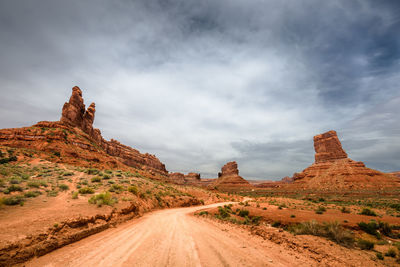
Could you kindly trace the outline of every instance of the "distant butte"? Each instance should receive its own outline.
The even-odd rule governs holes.
[[[400,182],[396,180],[393,176],[365,167],[364,163],[354,161],[348,157],[339,140],[335,131],[330,131],[325,133],[314,136],[315,159],[315,163],[310,166],[301,172],[293,175],[294,182],[289,186],[308,188],[312,188],[330,191],[367,188],[382,188],[395,186],[399,186]]]
[[[236,188],[251,187],[250,183],[244,179],[240,176],[239,177],[239,172],[237,163],[234,161],[226,163],[221,169],[221,171],[218,175],[218,179],[216,179],[212,185],[213,187],[217,187],[218,189],[227,190]]]

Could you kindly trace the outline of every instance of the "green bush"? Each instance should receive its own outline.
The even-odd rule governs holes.
[[[240,210],[238,215],[241,217],[245,217],[249,215],[249,211],[244,209]]]
[[[207,212],[209,211],[201,211],[199,214],[201,216],[210,214]]]
[[[358,239],[357,242],[358,247],[360,247],[360,249],[365,250],[372,250],[374,247],[374,243],[370,241],[362,239]]]
[[[377,216],[377,214],[375,212],[368,208],[364,208],[360,213],[361,215],[372,216]]]
[[[23,191],[23,188],[22,187],[18,185],[13,184],[6,189],[10,192],[14,192],[18,191],[21,192]]]
[[[72,199],[78,199],[78,194],[80,193],[76,192],[72,192]]]
[[[103,177],[104,180],[108,180],[111,179],[111,176],[107,174],[104,174]]]
[[[379,239],[381,238],[381,234],[391,237],[396,238],[393,234],[392,231],[392,225],[391,227],[388,223],[382,222],[377,222],[373,220],[372,220],[368,223],[362,222],[358,223],[358,225],[360,228],[362,230],[367,233],[375,236]]]
[[[97,206],[108,205],[112,206],[117,200],[114,198],[112,196],[110,192],[106,192],[98,194],[97,194],[91,197],[88,201],[88,202],[92,204],[96,204]]]
[[[11,196],[13,197],[3,198],[3,204],[8,205],[23,205],[23,204],[25,200],[23,196]]]
[[[39,188],[40,186],[40,182],[38,181],[30,181],[26,184],[30,187]]]
[[[28,198],[33,198],[38,196],[42,193],[39,191],[29,191],[25,193],[24,192],[24,196]]]
[[[318,210],[315,210],[315,213],[318,214],[323,214],[326,210],[326,208],[322,206],[320,206],[316,209]]]
[[[230,217],[230,215],[226,208],[220,207],[218,207],[219,217],[223,219],[229,217]]]
[[[397,253],[396,252],[394,248],[389,248],[389,250],[385,253],[385,257],[386,256],[390,257],[395,258]]]
[[[94,176],[91,180],[92,183],[96,183],[94,182],[99,183],[101,182],[101,177],[97,176],[95,178]]]
[[[377,259],[382,260],[384,259],[384,257],[382,253],[380,252],[376,252],[376,255]]]
[[[342,207],[341,210],[342,213],[350,213],[350,210],[345,207]]]
[[[94,189],[87,187],[82,187],[84,188],[81,188],[77,191],[81,194],[93,194],[95,192]]]
[[[87,172],[89,175],[95,175],[100,173],[101,172],[97,169],[91,168],[93,169],[88,169]]]
[[[341,245],[349,247],[354,244],[354,238],[353,233],[345,229],[337,222],[333,222],[320,224],[314,220],[306,222],[300,224],[292,225],[289,229],[292,233],[302,235],[306,234],[325,237]]]
[[[135,186],[133,185],[128,187],[128,191],[135,195],[138,195],[138,188]]]
[[[59,187],[60,190],[63,191],[69,190],[69,186],[65,184],[60,184]]]
[[[281,225],[281,221],[274,221],[271,226],[274,227],[280,227]]]

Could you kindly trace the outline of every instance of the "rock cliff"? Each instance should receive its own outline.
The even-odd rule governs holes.
[[[346,153],[342,147],[335,131],[331,131],[314,136],[315,159],[315,163],[299,173],[295,173],[293,176],[294,183],[290,184],[299,187],[316,189],[329,191],[368,188],[382,188],[396,186],[400,186],[400,183],[394,177],[366,167],[363,162],[357,162],[347,157]]]
[[[56,122],[40,122],[33,126],[15,129],[4,129],[0,130],[0,144],[10,146],[23,147],[46,151],[51,151],[74,157],[78,162],[78,158],[95,162],[107,162],[114,166],[119,162],[129,166],[155,173],[166,175],[167,173],[165,166],[156,156],[147,153],[143,154],[138,151],[115,140],[108,141],[103,138],[99,129],[95,129],[93,126],[95,115],[95,103],[93,103],[86,109],[80,88],[76,86],[72,88],[72,94],[68,102],[63,105],[60,121]]]
[[[213,186],[223,190],[230,189],[249,187],[251,186],[249,182],[244,179],[240,176],[239,177],[239,172],[237,163],[234,160],[233,162],[229,162],[222,167],[220,173],[218,173],[218,179],[211,185]]]

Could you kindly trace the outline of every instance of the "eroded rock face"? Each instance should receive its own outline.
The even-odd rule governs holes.
[[[175,173],[170,173],[169,172],[168,177],[171,183],[172,181],[173,183],[182,185],[185,184],[185,178],[184,174],[177,172],[173,172]]]
[[[335,159],[340,159],[347,158],[347,153],[344,151],[335,131],[332,130],[322,134],[314,136],[314,146],[316,154],[315,155],[315,163],[337,160]]]
[[[20,147],[28,147],[35,148],[39,150],[49,150],[50,148],[55,151],[60,150],[60,147],[68,147],[63,145],[65,144],[72,145],[80,148],[85,149],[93,155],[93,152],[97,150],[115,158],[126,165],[142,169],[151,172],[156,172],[166,176],[167,172],[165,166],[156,156],[147,153],[143,154],[137,150],[122,144],[115,140],[108,141],[103,138],[99,129],[92,128],[95,116],[95,103],[92,103],[85,111],[85,105],[82,96],[82,92],[78,86],[72,87],[72,94],[68,102],[64,104],[61,118],[59,122],[41,122],[33,127],[51,128],[55,128],[51,134],[45,131],[40,131],[35,128],[33,129],[24,128],[18,129],[6,129],[0,130],[0,144],[14,145]],[[91,141],[73,140],[71,136],[67,134],[69,130],[82,132],[88,135]],[[42,140],[54,140],[64,144],[50,144]],[[68,153],[74,153],[70,151],[73,147],[70,148]],[[85,153],[80,153],[81,157]],[[86,157],[90,158],[90,154]]]
[[[71,124],[69,125],[80,127],[82,126],[83,116],[85,112],[85,107],[84,102],[82,96],[82,92],[78,86],[76,86],[72,88],[72,94],[68,102],[65,103],[62,110],[62,115],[60,121],[64,123]]]
[[[214,186],[221,189],[227,189],[234,188],[247,187],[251,186],[249,182],[244,179],[240,176],[239,177],[239,172],[237,163],[234,160],[233,162],[229,162],[222,167],[221,171],[218,175],[218,179],[214,182],[213,186]]]
[[[184,176],[185,178],[185,182],[190,184],[194,184],[200,182],[201,180],[200,175],[199,173],[195,173],[191,172]]]
[[[301,172],[293,174],[294,186],[300,186],[306,188],[312,188],[330,191],[340,189],[381,188],[385,187],[400,186],[399,182],[391,176],[375,170],[365,167],[364,163],[355,161],[347,157],[346,153],[343,149],[335,131],[330,131],[323,134],[314,136],[315,159],[315,163],[310,166]]]

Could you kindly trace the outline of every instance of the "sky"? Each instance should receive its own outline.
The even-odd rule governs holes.
[[[28,126],[44,120],[52,121],[60,119],[62,105],[70,98],[72,86],[78,85],[82,90],[86,105],[96,102],[95,127],[100,129],[104,138],[118,140],[143,152],[154,154],[164,163],[169,171],[199,172],[203,178],[214,177],[226,162],[234,160],[238,162],[240,173],[245,179],[264,179],[277,180],[303,170],[314,162],[313,136],[331,130],[336,130],[343,146],[351,159],[364,162],[368,167],[384,171],[400,171],[400,1],[338,0],[325,1],[317,0],[218,0],[124,0],[118,1],[0,0],[0,129]]]

